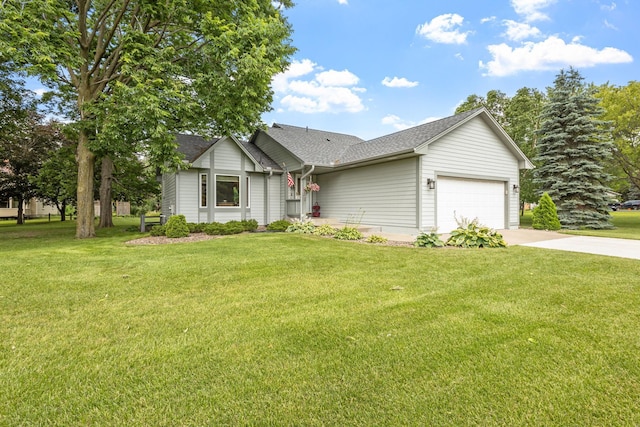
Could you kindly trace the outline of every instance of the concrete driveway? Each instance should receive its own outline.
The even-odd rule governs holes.
[[[517,230],[499,230],[509,245],[517,245],[549,249],[577,252],[634,259],[640,260],[640,240],[582,236],[566,235],[554,232],[524,229]]]

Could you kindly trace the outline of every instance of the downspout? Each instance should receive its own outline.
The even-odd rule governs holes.
[[[315,169],[315,165],[311,165],[311,169],[306,173],[302,175],[300,180],[301,182],[301,186],[303,185],[305,178],[311,175]],[[300,188],[301,192],[300,211],[300,218],[301,222],[303,218],[303,195],[302,191],[304,191],[302,187],[301,189]]]

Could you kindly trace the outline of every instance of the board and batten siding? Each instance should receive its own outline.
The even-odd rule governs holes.
[[[418,162],[416,157],[399,160],[362,167],[343,170],[317,176],[317,182],[320,186],[320,190],[316,195],[316,199],[321,207],[321,217],[335,219],[342,222],[360,219],[362,224],[373,225],[382,227],[415,231],[417,227],[417,187],[416,183]]]
[[[250,184],[250,190],[249,199],[250,208],[247,212],[246,217],[248,219],[254,219],[261,225],[265,225],[265,183],[264,185],[265,176],[261,174],[249,174]]]
[[[421,229],[427,231],[436,225],[436,198],[438,189],[437,182],[438,177],[443,176],[498,181],[505,182],[505,188],[508,195],[505,203],[506,215],[510,228],[517,228],[519,221],[519,199],[517,194],[510,190],[514,184],[519,184],[519,177],[518,160],[481,117],[476,117],[448,134],[428,145],[421,161],[422,177],[422,222]],[[436,179],[436,190],[429,190],[426,185],[427,178]]]

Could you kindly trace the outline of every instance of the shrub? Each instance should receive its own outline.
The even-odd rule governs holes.
[[[273,231],[282,232],[286,231],[287,229],[291,224],[288,220],[278,220],[271,223],[267,225],[266,229],[269,231]]]
[[[555,204],[546,191],[541,197],[537,206],[534,208],[532,218],[532,225],[534,229],[543,230],[557,230],[561,228],[561,225],[557,213],[557,209]]]
[[[313,234],[316,227],[311,221],[295,221],[289,225],[285,232],[289,232],[305,234]]]
[[[418,235],[414,244],[418,247],[427,247],[431,248],[436,247],[444,247],[445,244],[436,233],[432,231],[433,232],[427,233],[422,233]]]
[[[248,219],[250,220],[242,220],[241,223],[243,227],[244,231],[253,232],[258,228],[258,224],[257,220],[253,219]]]
[[[205,225],[207,224],[205,223],[187,223],[189,230],[190,233],[202,233]]]
[[[381,236],[375,235],[370,235],[366,240],[367,243],[385,243],[389,240],[386,238]]]
[[[209,235],[226,235],[237,234],[241,233],[245,230],[241,222],[237,221],[230,221],[223,224],[224,223],[215,222],[208,224],[204,227],[204,232]]]
[[[153,225],[151,229],[150,230],[150,235],[155,237],[164,236],[165,236],[166,230],[166,225],[161,225],[157,224],[159,225]]]
[[[174,238],[187,237],[189,234],[189,228],[187,224],[186,219],[184,215],[174,215],[170,217],[165,225],[165,235],[170,238]]]
[[[452,231],[450,236],[446,243],[447,245],[452,246],[470,248],[477,248],[481,247],[485,248],[506,247],[507,245],[501,234],[490,228],[479,224],[477,219],[470,221],[463,219],[459,224],[458,228]]]
[[[335,228],[328,224],[324,224],[315,228],[313,232],[314,235],[325,236],[331,236],[335,234],[337,230]]]
[[[363,238],[362,233],[355,228],[346,226],[336,231],[334,238],[341,240],[359,240]]]

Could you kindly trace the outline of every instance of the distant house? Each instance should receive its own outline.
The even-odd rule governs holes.
[[[33,198],[25,202],[23,214],[25,218],[30,218],[45,217],[48,215],[59,215],[57,208],[38,199]],[[0,200],[0,218],[7,219],[13,219],[18,217],[18,208],[16,202],[11,198],[7,200]]]
[[[478,219],[482,223],[496,229],[518,228],[519,224],[519,170],[533,168],[532,164],[486,109],[480,108],[368,141],[349,135],[280,124],[255,132],[247,143],[228,136],[210,142],[195,136],[178,135],[178,143],[191,167],[163,176],[163,214],[184,214],[190,222],[224,222],[234,219],[256,219],[261,225],[283,218],[300,218],[318,210],[321,217],[343,222],[357,217],[363,224],[375,226],[386,232],[416,233],[433,229],[444,234],[457,227],[456,218]],[[321,191],[307,193],[305,189],[310,182],[318,184]]]

